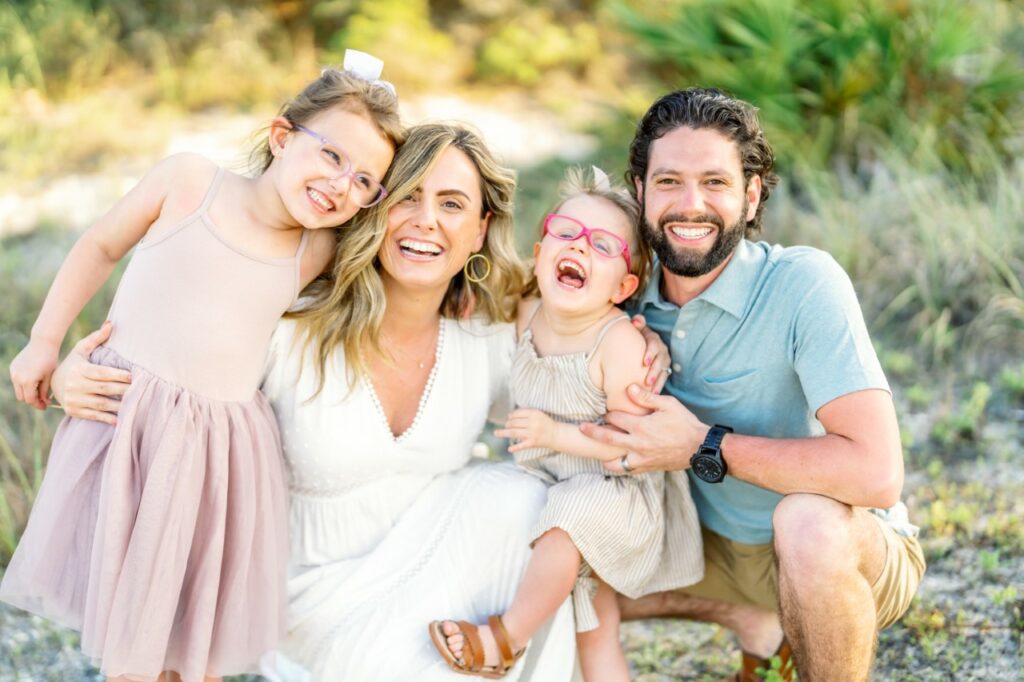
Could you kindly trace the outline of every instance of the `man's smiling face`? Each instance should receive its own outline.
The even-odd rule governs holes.
[[[747,222],[753,218],[760,195],[760,178],[755,176],[748,185],[744,179],[737,144],[716,130],[679,127],[652,142],[647,174],[643,188],[637,185],[644,209],[643,226],[646,237],[664,267],[674,274],[689,277],[706,275],[725,263],[744,235]]]

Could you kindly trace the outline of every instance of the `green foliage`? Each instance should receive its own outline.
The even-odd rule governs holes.
[[[997,589],[991,593],[992,602],[999,606],[1007,605],[1017,599],[1018,595],[1018,588],[1012,584],[1003,588]]]
[[[1005,389],[1012,399],[1018,402],[1024,402],[1024,364],[1021,364],[1016,367],[1006,367],[1000,372],[999,377],[1000,385]]]
[[[906,389],[905,395],[911,406],[917,409],[923,409],[930,405],[933,399],[933,392],[926,387],[919,384],[915,384]]]
[[[587,65],[601,57],[601,39],[597,27],[589,20],[579,20],[568,23],[561,22],[551,7],[525,7],[516,21],[502,23],[500,28],[482,43],[476,73],[481,79],[510,82],[523,86],[534,86],[552,69],[563,68],[577,75],[581,74]]]
[[[312,68],[297,50],[286,29],[276,20],[273,2],[207,4],[176,0],[142,5],[124,0],[32,0],[0,6],[0,95],[32,90],[51,101],[74,100],[106,86],[121,85],[135,90],[145,101],[171,103],[194,110],[228,102],[244,108],[260,103],[275,102],[291,93],[298,83],[313,76]],[[298,71],[308,69],[304,79]]]
[[[981,550],[978,556],[981,569],[984,574],[989,576],[993,574],[998,570],[1000,562],[1000,554],[999,550]]]
[[[792,677],[793,660],[788,660],[784,669],[780,656],[773,656],[770,660],[768,669],[758,667],[754,672],[766,682],[784,682]]]
[[[921,168],[940,164],[973,170],[992,167],[992,152],[1005,159],[1020,125],[1024,71],[1020,66],[1021,47],[1014,41],[1024,25],[1020,8],[1005,2],[964,3],[957,0],[905,0],[897,3],[874,0],[680,0],[668,3],[635,3],[616,0],[611,4],[617,16],[638,40],[654,73],[669,87],[691,84],[720,87],[758,106],[765,126],[787,164],[808,163],[815,168],[843,160],[851,168],[876,159],[891,145]]]
[[[879,353],[879,358],[883,368],[888,376],[899,378],[907,378],[916,370],[917,364],[912,354],[903,351],[885,350]]]
[[[932,430],[932,436],[941,444],[948,447],[959,443],[977,440],[984,422],[985,411],[992,394],[990,386],[984,382],[976,382],[973,387],[968,398],[961,403],[959,409],[956,413],[948,415],[937,421]]]
[[[416,88],[439,87],[449,84],[469,70],[468,55],[458,48],[449,35],[431,24],[430,8],[428,0],[362,0],[345,27],[331,38],[328,47],[333,60],[340,62],[345,48],[354,48],[385,57],[387,61],[386,78],[397,84]]]
[[[121,55],[117,42],[119,28],[115,14],[104,6],[94,10],[86,4],[72,0],[33,0],[29,2],[6,3],[0,7],[0,94],[5,90],[32,88],[54,95],[65,96],[91,86],[113,69]]]

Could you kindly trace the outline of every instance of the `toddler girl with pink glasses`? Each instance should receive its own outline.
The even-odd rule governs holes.
[[[515,409],[497,435],[514,439],[510,449],[519,465],[549,483],[548,500],[535,531],[532,556],[513,603],[504,614],[492,616],[487,625],[437,620],[429,625],[432,640],[445,661],[456,671],[496,679],[508,672],[522,654],[529,639],[571,593],[574,607],[580,660],[584,679],[629,680],[628,668],[619,643],[619,619],[615,591],[633,598],[698,582],[703,576],[703,558],[698,520],[685,477],[660,473],[614,476],[601,466],[612,448],[583,436],[577,424],[601,419],[610,409],[639,413],[625,393],[630,383],[643,384],[642,364],[629,359],[643,357],[645,342],[618,306],[639,289],[650,267],[649,255],[637,245],[638,204],[623,190],[612,188],[607,177],[595,167],[591,178],[571,171],[560,205],[544,219],[542,240],[534,245],[534,279],[529,292],[539,294],[520,303],[517,341],[510,382]]]

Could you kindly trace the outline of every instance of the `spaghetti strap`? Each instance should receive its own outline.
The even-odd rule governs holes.
[[[301,283],[302,257],[307,246],[311,230],[304,228],[301,236],[299,245],[294,256],[293,256],[295,277],[294,278],[294,289],[293,300],[298,298],[301,291]]]
[[[195,213],[203,213],[207,212],[218,189],[224,174],[224,169],[218,166],[216,173],[207,191],[199,208]]]
[[[300,240],[300,242],[294,255],[293,258],[300,261],[307,246],[308,241],[311,230],[304,228]]]
[[[605,323],[605,324],[600,331],[591,349],[587,354],[588,359],[595,352],[609,329],[616,323],[624,319],[628,320],[629,316],[624,313],[623,314],[612,319]]]
[[[542,305],[542,300],[538,300],[536,305],[532,311],[523,329],[523,333],[524,332],[532,328],[532,323],[540,310]]]

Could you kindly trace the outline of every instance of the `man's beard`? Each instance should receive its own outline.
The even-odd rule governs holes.
[[[739,220],[727,229],[719,216],[711,214],[691,216],[676,213],[664,215],[659,221],[657,229],[652,226],[645,216],[642,221],[646,239],[653,249],[661,264],[673,274],[686,277],[698,277],[709,273],[724,261],[734,250],[745,234],[746,223],[745,219],[748,203],[745,199]],[[717,228],[715,241],[708,253],[701,253],[697,250],[675,245],[667,234],[666,224],[672,223],[711,224]]]

